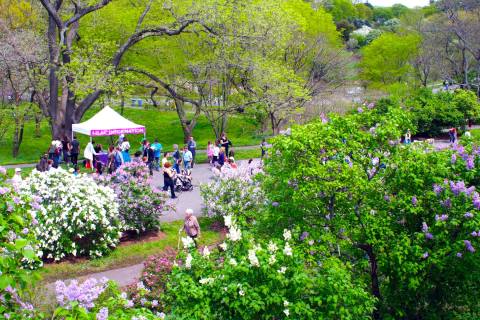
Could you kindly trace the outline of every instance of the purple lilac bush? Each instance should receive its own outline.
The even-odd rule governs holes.
[[[149,174],[149,169],[145,164],[136,162],[132,162],[122,165],[115,173],[108,175],[95,177],[98,183],[109,186],[114,189],[117,196],[117,201],[119,205],[119,214],[120,218],[124,224],[124,230],[139,233],[158,230],[160,225],[159,218],[166,207],[165,205],[166,199],[165,193],[157,188],[152,188],[150,184],[151,180]]]

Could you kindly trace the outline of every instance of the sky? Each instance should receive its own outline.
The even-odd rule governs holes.
[[[425,6],[429,4],[429,0],[369,0],[369,4],[370,3],[375,6],[390,6],[394,4],[399,3],[412,8],[416,6]]]

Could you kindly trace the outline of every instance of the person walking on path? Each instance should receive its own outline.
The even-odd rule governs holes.
[[[410,129],[408,129],[405,135],[405,144],[409,145],[411,142],[411,134]]]
[[[129,153],[130,147],[131,147],[129,142],[128,141],[127,137],[124,137],[123,141],[121,145],[122,154],[124,163],[127,163],[131,161],[130,155]]]
[[[153,170],[155,162],[155,151],[152,146],[149,142],[147,142],[146,147],[147,160],[146,163],[149,169],[150,176],[153,176]]]
[[[154,151],[154,165],[155,168],[158,172],[160,169],[160,161],[162,150],[163,147],[161,143],[159,143],[158,139],[155,139],[153,144],[152,147]]]
[[[197,247],[197,240],[200,236],[201,230],[200,231],[200,226],[197,219],[193,214],[193,210],[189,208],[185,212],[185,216],[183,228],[180,229],[180,231],[185,231],[188,237],[189,236],[194,242],[196,247]]]
[[[184,150],[183,157],[184,169],[187,170],[191,169],[191,167],[193,160],[193,156],[191,151],[185,145]]]
[[[15,172],[11,180],[11,182],[13,185],[19,187],[22,182],[21,172],[21,168],[15,168]]]
[[[170,187],[171,197],[173,199],[177,198],[176,197],[174,190],[174,178],[175,174],[173,170],[172,171],[170,162],[166,162],[163,171],[164,178],[164,182],[165,186],[164,187],[164,191],[167,191]]]
[[[178,173],[180,173],[180,169],[179,165],[181,157],[179,149],[177,144],[174,144],[173,146],[174,150],[173,157],[173,163],[174,161],[173,169]]]
[[[220,141],[221,147],[223,147],[225,151],[225,156],[228,157],[229,157],[229,148],[232,144],[230,140],[228,138],[225,132],[223,132]]]
[[[206,153],[207,153],[207,156],[210,164],[212,164],[213,160],[213,146],[211,142],[212,141],[208,141]]]
[[[453,127],[449,129],[449,137],[450,143],[455,143],[457,135],[457,131],[455,127]]]
[[[261,159],[263,159],[266,154],[267,146],[267,144],[265,138],[263,138],[261,144],[260,143],[261,155]]]
[[[196,142],[193,137],[194,136],[191,136],[187,144],[188,148],[192,155],[191,167],[193,168],[195,162],[196,150]]]
[[[75,135],[71,143],[70,155],[71,153],[71,161],[74,166],[78,164],[78,157],[80,148],[80,144]]]

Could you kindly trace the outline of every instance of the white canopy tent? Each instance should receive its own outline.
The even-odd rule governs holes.
[[[144,126],[136,124],[125,118],[108,106],[106,106],[99,112],[90,119],[84,122],[72,125],[72,131],[91,136],[89,137],[102,136],[108,136],[126,134],[146,134],[146,130]]]

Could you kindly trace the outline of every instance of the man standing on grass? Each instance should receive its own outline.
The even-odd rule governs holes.
[[[189,140],[187,146],[188,144],[188,149],[191,153],[192,155],[191,167],[193,168],[195,162],[196,148],[196,141],[195,143],[194,139],[192,135]]]

